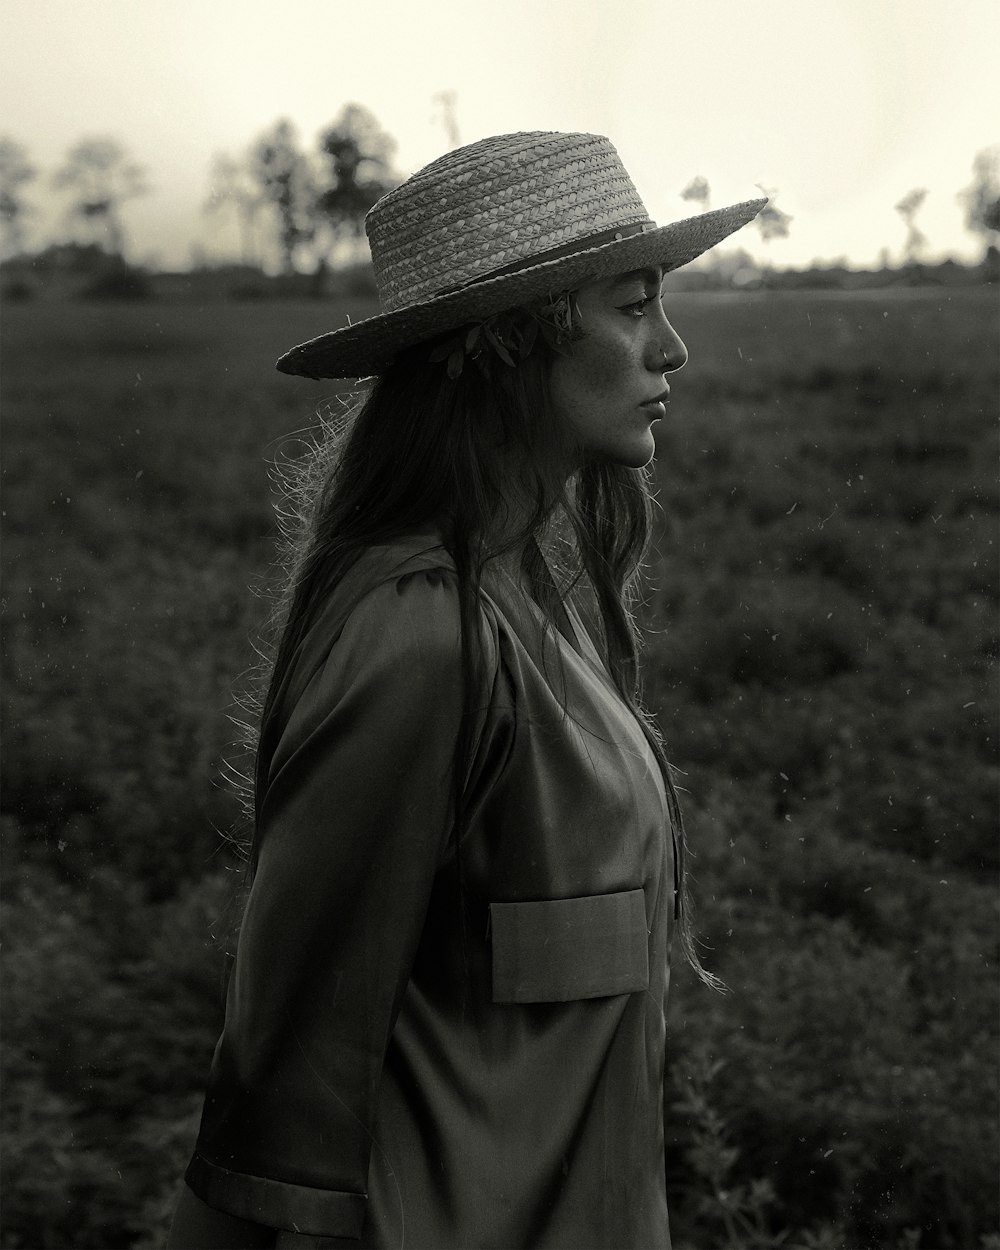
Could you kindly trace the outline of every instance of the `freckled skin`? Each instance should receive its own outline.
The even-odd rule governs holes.
[[[551,399],[557,416],[568,425],[584,456],[593,456],[631,467],[642,467],[652,459],[655,448],[651,425],[662,416],[660,408],[643,404],[666,390],[665,375],[684,366],[688,351],[666,318],[660,298],[660,271],[652,270],[621,277],[600,280],[581,287],[576,300],[585,337],[572,343],[570,353],[555,357],[549,379]]]

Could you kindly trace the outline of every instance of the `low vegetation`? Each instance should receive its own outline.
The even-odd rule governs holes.
[[[693,358],[676,383],[658,457],[662,528],[648,605],[647,700],[658,712],[685,793],[706,961],[730,986],[718,997],[676,969],[665,1123],[674,1236],[677,1247],[963,1250],[997,1243],[997,644],[996,291],[945,289],[676,295],[671,310]],[[4,592],[5,1086],[5,1247],[158,1246],[195,1130],[201,1091],[219,1024],[220,948],[238,869],[223,836],[239,812],[223,771],[236,733],[227,717],[264,616],[273,535],[266,467],[336,394],[333,385],[281,379],[270,364],[285,346],[345,320],[343,308],[315,301],[201,305],[152,299],[133,304],[23,301],[5,312]]]

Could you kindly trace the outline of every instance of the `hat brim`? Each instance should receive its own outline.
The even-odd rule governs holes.
[[[751,221],[768,201],[764,197],[705,213],[612,242],[481,281],[425,301],[367,319],[297,345],[281,357],[275,365],[280,372],[312,378],[359,378],[375,374],[390,366],[397,352],[474,320],[478,320],[561,291],[575,289],[585,282],[656,265],[668,272],[685,265]]]

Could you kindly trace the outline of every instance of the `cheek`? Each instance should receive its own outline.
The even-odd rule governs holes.
[[[613,391],[619,388],[626,377],[631,363],[631,354],[627,344],[616,342],[610,338],[593,343],[587,356],[585,371],[590,387],[606,391]]]
[[[599,398],[603,401],[614,397],[621,392],[633,365],[628,344],[614,341],[609,335],[581,341],[563,382],[567,398],[573,396],[578,403],[592,403]]]

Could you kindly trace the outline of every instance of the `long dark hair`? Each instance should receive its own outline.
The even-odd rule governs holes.
[[[640,639],[634,612],[642,587],[642,563],[650,541],[653,511],[649,472],[602,461],[580,459],[569,434],[556,420],[549,398],[548,379],[554,345],[550,337],[530,334],[531,350],[516,359],[490,352],[446,365],[448,353],[426,343],[400,354],[300,457],[285,464],[280,475],[284,584],[275,604],[271,643],[260,672],[259,724],[266,724],[291,661],[330,592],[366,548],[430,528],[436,529],[455,566],[460,604],[464,709],[452,779],[456,828],[462,830],[462,784],[472,756],[478,678],[483,664],[476,605],[485,563],[508,552],[523,552],[523,571],[543,602],[552,593],[573,594],[590,624],[618,692],[637,718],[661,768],[673,827],[680,941],[688,961],[703,980],[718,987],[719,981],[703,968],[693,940],[690,902],[684,869],[685,837],[678,797],[659,732],[641,701],[638,658]],[[254,814],[259,810],[267,764],[251,729],[254,757]],[[555,525],[563,539],[548,549],[560,593],[547,573],[539,542]],[[248,849],[251,875],[256,857],[255,838]],[[577,324],[571,338],[586,333]]]

